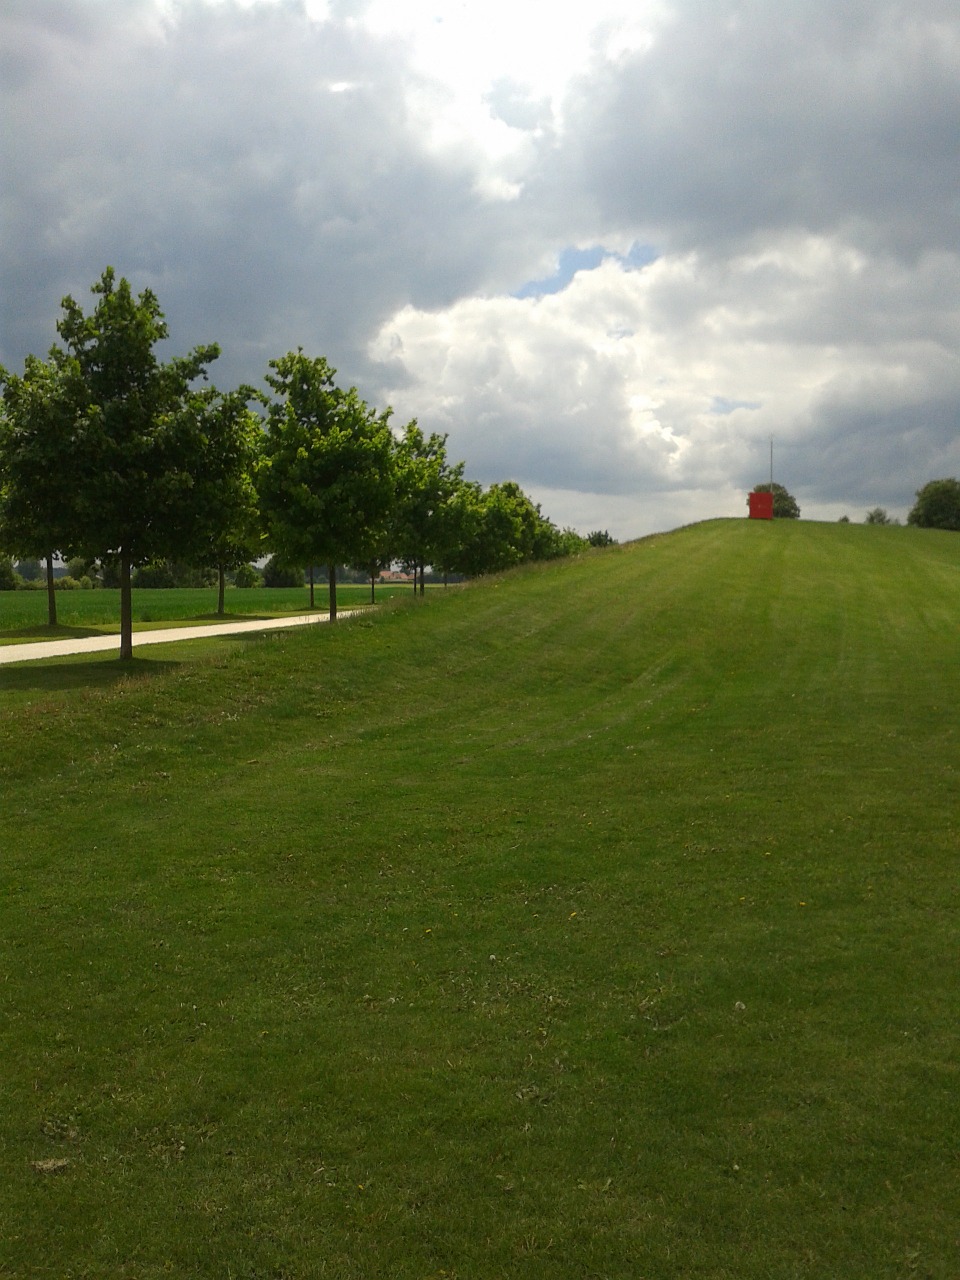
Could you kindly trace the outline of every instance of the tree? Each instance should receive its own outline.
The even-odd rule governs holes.
[[[0,591],[16,590],[17,585],[17,576],[11,558],[8,556],[0,555]]]
[[[917,526],[960,531],[960,482],[953,478],[946,478],[929,482],[916,492],[916,500],[907,517],[908,524]]]
[[[615,545],[617,540],[613,537],[605,530],[602,531],[599,530],[590,532],[587,536],[587,541],[591,547],[605,547]]]
[[[532,554],[536,514],[529,501],[514,481],[491,485],[485,492],[477,488],[471,495],[473,502],[467,539],[453,567],[470,576],[499,572],[520,563]]]
[[[359,563],[381,531],[386,529],[394,496],[393,437],[389,427],[389,411],[377,415],[360,397],[355,388],[345,391],[335,386],[334,371],[323,357],[309,358],[299,349],[269,363],[275,372],[266,379],[278,398],[269,404],[258,486],[261,508],[271,546],[285,563],[328,565],[331,622],[336,619],[336,565]]]
[[[893,525],[899,522],[895,519],[890,517],[885,508],[879,506],[867,511],[865,518],[865,523],[873,525]]]
[[[255,588],[263,585],[263,577],[252,564],[245,563],[236,567],[233,577],[234,584],[237,588],[246,589]]]
[[[355,572],[362,575],[364,581],[369,580],[371,593],[371,604],[376,602],[375,592],[377,579],[382,571],[390,566],[394,558],[392,551],[392,534],[389,528],[371,529],[368,540],[363,547],[357,560],[350,568]]]
[[[188,558],[195,551],[201,519],[193,499],[202,449],[197,439],[197,418],[184,407],[191,385],[220,353],[215,344],[195,348],[188,356],[160,363],[153,348],[169,334],[156,297],[147,289],[135,300],[128,282],[108,267],[91,291],[99,298],[92,314],[87,317],[70,295],[62,301],[63,316],[57,326],[68,352],[56,354],[76,419],[79,442],[74,461],[76,487],[77,551],[118,564],[121,599],[121,660],[132,658],[131,568],[165,556]]]
[[[460,478],[447,495],[435,515],[435,534],[432,566],[446,578],[451,574],[470,574],[475,571],[471,566],[472,549],[479,535],[483,511],[483,497],[481,488],[477,483]]]
[[[800,517],[800,509],[794,497],[789,493],[785,487],[778,483],[772,485],[768,482],[754,486],[754,492],[773,492],[774,497],[773,510],[774,518],[793,519]]]
[[[563,554],[560,532],[552,522],[542,514],[540,504],[535,504],[515,481],[507,481],[491,486],[487,496],[491,509],[491,515],[495,512],[507,513],[514,523],[514,530],[511,561],[515,563],[524,563],[532,560],[551,559]]]
[[[97,584],[97,566],[95,561],[86,557],[78,556],[69,559],[67,563],[67,573],[77,581],[86,579],[92,587]]]
[[[558,540],[559,555],[568,556],[577,554],[584,550],[591,545],[588,540],[571,527],[564,527],[560,532]]]
[[[561,530],[541,513],[540,503],[534,507],[538,517],[538,524],[534,539],[532,558],[536,560],[556,559],[579,553],[589,545],[588,541],[573,529],[568,526]]]
[[[271,556],[263,567],[262,579],[263,587],[274,588],[304,587],[304,573],[302,568],[285,565],[279,562],[276,556]]]
[[[211,387],[189,393],[184,410],[194,419],[190,437],[199,451],[193,462],[194,485],[192,495],[198,532],[191,558],[197,566],[216,568],[218,587],[218,614],[224,614],[226,572],[241,567],[259,554],[261,535],[255,476],[263,435],[261,419],[247,407],[249,400],[261,398],[250,388],[242,387],[226,395]]]
[[[413,571],[416,592],[418,575],[420,595],[424,590],[424,574],[427,563],[432,565],[442,556],[443,508],[462,479],[464,463],[448,464],[446,456],[446,435],[432,434],[426,438],[414,419],[406,427],[396,447],[396,495],[391,542],[392,554]]]
[[[54,587],[53,554],[70,550],[77,533],[75,501],[77,480],[76,467],[76,415],[66,389],[62,366],[53,358],[47,363],[32,355],[26,359],[22,378],[0,369],[0,382],[3,388],[0,406],[0,545],[23,556],[45,558],[46,564],[48,619],[50,627],[57,624],[57,605]]]

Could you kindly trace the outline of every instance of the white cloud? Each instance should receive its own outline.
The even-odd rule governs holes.
[[[629,271],[613,258],[577,275],[564,291],[539,298],[468,299],[440,311],[401,310],[381,329],[371,354],[389,363],[395,380],[382,389],[402,417],[417,414],[425,427],[449,432],[451,450],[486,480],[496,479],[505,464],[522,484],[614,496],[694,493],[696,503],[729,509],[731,485],[743,492],[766,474],[767,443],[776,437],[778,458],[799,494],[830,498],[889,499],[911,464],[912,437],[931,398],[950,386],[960,396],[956,355],[960,322],[947,320],[931,293],[934,278],[949,272],[960,284],[960,263],[940,256],[919,270],[867,259],[857,249],[821,237],[785,237],[765,249],[717,261],[691,253],[662,257],[641,271]],[[843,420],[871,438],[890,475],[834,448],[837,472],[825,478],[820,460],[835,425]]]

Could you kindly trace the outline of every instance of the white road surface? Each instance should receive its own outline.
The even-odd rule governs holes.
[[[141,645],[232,635],[254,631],[267,631],[328,621],[328,614],[314,614],[265,620],[261,619],[185,627],[174,627],[150,631],[133,631],[134,654]],[[119,653],[119,634],[111,634],[72,639],[56,640],[0,646],[0,665],[82,653],[114,650]],[[346,611],[338,616],[347,617]]]

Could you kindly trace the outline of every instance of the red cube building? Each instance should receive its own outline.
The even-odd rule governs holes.
[[[773,506],[774,496],[772,492],[750,492],[749,497],[749,519],[773,519]]]

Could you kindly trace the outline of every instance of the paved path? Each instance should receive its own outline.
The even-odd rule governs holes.
[[[134,631],[133,636],[134,654],[140,645],[231,635],[245,632],[271,630],[328,621],[328,614],[315,614],[266,620],[262,619],[185,627],[175,627],[150,631]],[[119,650],[119,634],[110,634],[71,639],[56,640],[0,646],[0,664],[19,662],[89,652]],[[346,610],[338,616],[348,616]]]

